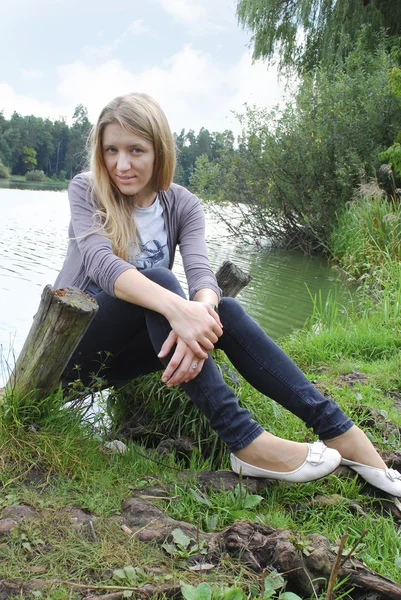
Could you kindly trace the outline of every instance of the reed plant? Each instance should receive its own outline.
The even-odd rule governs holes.
[[[401,262],[401,206],[397,197],[364,196],[354,200],[340,217],[336,228],[332,235],[330,248],[334,258],[345,272],[354,280],[361,282],[367,280],[375,287],[393,276],[398,274],[398,286],[400,271],[394,273],[395,263]]]

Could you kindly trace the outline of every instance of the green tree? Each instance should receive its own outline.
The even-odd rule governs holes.
[[[59,176],[60,171],[65,171],[65,163],[69,140],[70,131],[65,119],[62,118],[57,120],[53,123],[52,132],[53,153],[49,160],[51,172]]]
[[[207,189],[212,190],[220,189],[219,199],[227,201],[252,202],[250,207],[238,206],[242,225],[236,230],[237,235],[251,236],[256,240],[267,237],[290,247],[302,247],[307,250],[325,249],[337,217],[352,198],[355,188],[362,179],[373,175],[380,165],[378,155],[392,143],[395,132],[401,127],[401,111],[389,83],[389,76],[394,66],[393,58],[385,51],[386,39],[376,53],[367,55],[361,46],[343,61],[341,69],[330,71],[320,68],[304,78],[294,105],[290,104],[282,111],[247,107],[246,114],[239,116],[243,132],[237,152],[223,154],[219,161],[218,182],[210,181],[212,171],[203,163],[198,166],[204,170],[192,181],[205,182],[205,171],[208,176]]]
[[[70,130],[64,168],[66,169],[69,176],[71,178],[86,166],[86,143],[92,126],[88,118],[88,110],[80,103],[75,109],[73,116],[73,124]]]
[[[27,146],[22,147],[22,155],[21,159],[25,169],[25,172],[33,171],[36,167],[37,165],[37,161],[36,157],[37,155],[36,150]]]
[[[395,0],[238,0],[237,9],[237,16],[240,24],[252,33],[253,55],[255,59],[263,58],[272,59],[278,54],[282,66],[296,67],[301,72],[309,71],[321,64],[328,66],[346,56],[353,48],[363,28],[367,48],[373,52],[376,46],[376,34],[384,30],[391,36],[401,36],[401,1]]]

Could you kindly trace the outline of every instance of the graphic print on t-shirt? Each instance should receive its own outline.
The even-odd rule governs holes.
[[[154,240],[150,240],[145,243],[140,242],[139,246],[141,251],[135,256],[135,262],[136,266],[139,270],[149,268],[157,267],[160,262],[164,264],[160,266],[165,266],[165,261],[167,244],[162,245],[157,239]]]
[[[160,203],[159,196],[150,207],[139,207],[135,206],[133,215],[136,226],[136,240],[130,242],[128,250],[128,262],[134,265],[140,270],[158,267],[162,267],[169,268],[170,258],[167,240],[167,233],[163,213],[163,209]]]

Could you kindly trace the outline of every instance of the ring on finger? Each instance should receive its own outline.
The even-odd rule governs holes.
[[[191,367],[192,369],[196,369],[198,367],[198,363],[194,362],[191,364]]]

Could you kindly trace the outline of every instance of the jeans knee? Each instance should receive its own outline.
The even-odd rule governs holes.
[[[219,311],[219,315],[224,326],[225,319],[239,319],[244,315],[245,311],[241,304],[235,298],[227,297],[223,297],[220,301],[218,309]]]
[[[174,274],[168,269],[164,267],[155,267],[157,268],[146,269],[141,272],[148,278],[162,287],[182,296],[185,297],[185,295],[178,280]]]

